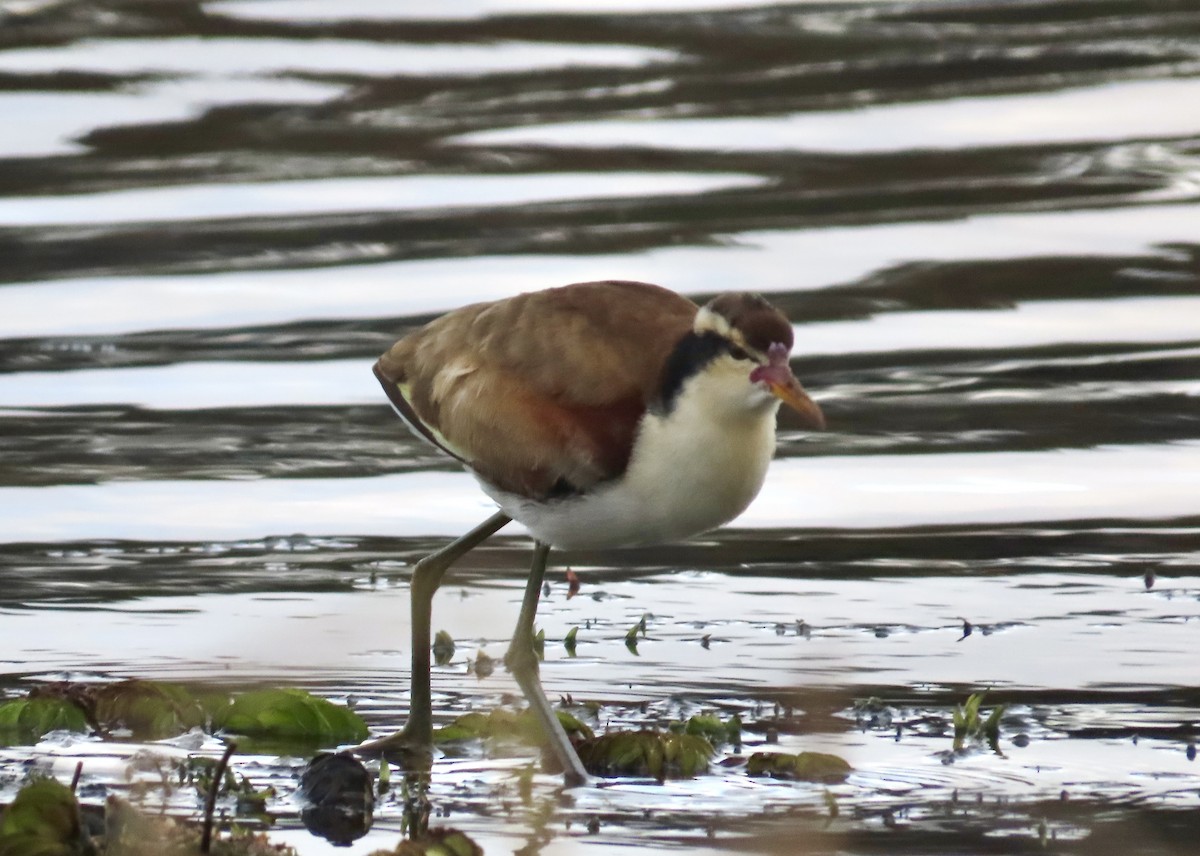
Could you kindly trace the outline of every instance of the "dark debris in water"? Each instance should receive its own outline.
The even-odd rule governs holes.
[[[375,804],[374,781],[370,771],[350,753],[320,753],[312,758],[301,773],[297,793],[304,803],[300,813],[301,820],[309,831],[336,844],[347,845],[366,834],[372,823]]]

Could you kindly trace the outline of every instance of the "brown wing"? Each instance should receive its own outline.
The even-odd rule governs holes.
[[[460,308],[397,342],[376,364],[376,374],[405,419],[427,439],[458,458],[496,487],[534,499],[563,490],[581,490],[625,472],[638,423],[657,390],[665,360],[676,342],[692,327],[697,305],[665,288],[642,283],[611,281],[578,284]]]

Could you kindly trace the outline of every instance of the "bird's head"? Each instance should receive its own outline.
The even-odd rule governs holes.
[[[825,420],[821,409],[804,390],[790,368],[788,360],[793,342],[792,326],[781,312],[759,295],[747,293],[725,293],[715,298],[700,309],[693,324],[696,335],[718,337],[724,351],[721,360],[728,371],[741,371],[751,387],[748,401],[764,403],[782,402],[798,414],[803,427],[812,430],[825,430]]]

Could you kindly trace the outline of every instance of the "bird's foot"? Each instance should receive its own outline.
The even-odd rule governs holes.
[[[523,638],[519,636],[513,639],[503,658],[504,665],[511,673],[516,674],[522,672],[531,672],[536,675],[539,670],[539,658],[534,649],[533,637]]]
[[[433,752],[432,738],[419,738],[409,733],[409,728],[405,729],[386,736],[366,741],[354,747],[350,751],[359,756],[370,758],[383,758],[410,772],[427,772],[432,768]]]

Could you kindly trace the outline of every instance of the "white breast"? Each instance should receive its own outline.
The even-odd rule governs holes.
[[[648,414],[642,422],[625,477],[575,497],[538,503],[482,485],[506,513],[526,526],[535,538],[552,546],[571,549],[641,545],[683,539],[724,524],[743,512],[761,489],[775,446],[775,416],[779,401],[749,384],[744,366],[730,361],[735,367],[718,366],[689,380],[669,415]]]

